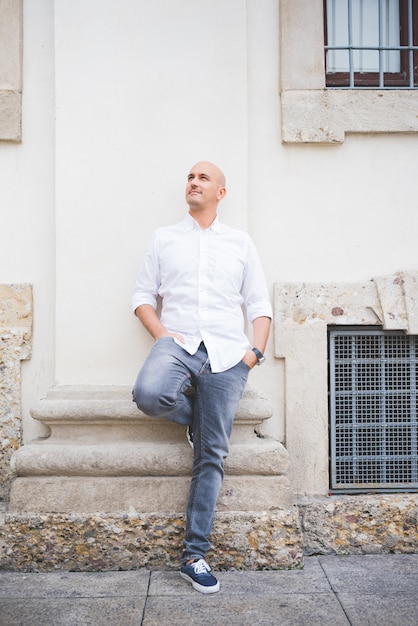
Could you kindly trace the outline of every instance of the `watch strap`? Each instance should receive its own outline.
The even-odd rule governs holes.
[[[265,358],[262,352],[257,349],[257,348],[254,347],[250,349],[253,351],[257,358],[257,364],[260,365],[265,359]]]

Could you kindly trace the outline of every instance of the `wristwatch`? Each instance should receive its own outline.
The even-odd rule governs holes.
[[[253,347],[251,350],[253,351],[257,358],[257,365],[261,365],[265,360],[265,356],[256,348]]]

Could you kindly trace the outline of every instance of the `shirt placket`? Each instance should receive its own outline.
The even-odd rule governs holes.
[[[200,232],[199,254],[198,292],[200,327],[201,331],[208,330],[209,318],[209,289],[210,285],[209,272],[209,231]]]

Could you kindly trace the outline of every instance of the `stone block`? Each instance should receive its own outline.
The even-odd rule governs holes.
[[[115,477],[93,476],[89,477],[81,476],[64,477],[60,476],[17,477],[11,486],[9,509],[11,513],[93,513],[97,511],[111,513],[115,511],[161,512],[182,511],[186,510],[190,481],[190,476],[133,476]],[[234,476],[226,475],[217,503],[217,510],[241,511],[254,510],[265,510],[272,507],[285,509],[290,506],[289,486],[287,476]]]
[[[17,142],[21,141],[22,81],[23,19],[23,0],[1,0],[0,5],[0,140]]]
[[[20,361],[30,358],[31,350],[32,326],[32,289],[30,285],[9,285],[1,284],[0,289],[0,441],[0,500],[7,500],[11,482],[14,476],[11,466],[11,460],[14,453],[20,447],[22,438],[21,417],[21,382]]]
[[[145,567],[149,569],[177,569],[182,548],[185,521],[184,514],[140,513],[124,513],[84,515],[75,514],[20,515],[6,514],[4,524],[0,525],[0,567],[18,571],[53,571],[57,569],[83,571],[130,570]],[[294,506],[286,510],[274,509],[268,511],[230,512],[217,512],[211,537],[213,549],[208,556],[212,565],[218,569],[242,569],[289,568],[300,567],[302,560],[302,545],[298,512]]]
[[[418,494],[408,493],[391,494],[344,496],[332,496],[327,498],[307,499],[299,503],[305,550],[305,554],[373,554],[418,552]]]

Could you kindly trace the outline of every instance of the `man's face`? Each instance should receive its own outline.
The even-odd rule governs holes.
[[[195,165],[191,170],[188,176],[186,188],[186,201],[191,209],[199,209],[203,208],[216,207],[219,201],[226,193],[223,180],[223,176],[219,169],[211,163],[202,162]]]

